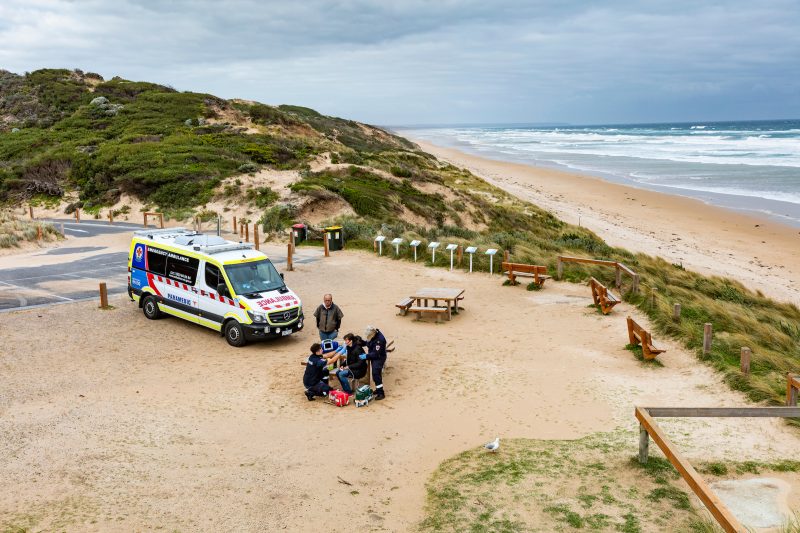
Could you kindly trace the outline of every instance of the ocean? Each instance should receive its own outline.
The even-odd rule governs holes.
[[[700,199],[706,203],[767,216],[800,228],[800,120],[771,120],[764,121],[710,122],[537,127],[509,126],[393,128],[402,135],[489,158],[573,171],[632,186]]]

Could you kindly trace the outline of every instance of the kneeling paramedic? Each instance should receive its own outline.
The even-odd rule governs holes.
[[[385,396],[385,392],[382,379],[382,371],[387,358],[386,345],[386,340],[383,334],[378,329],[373,326],[366,326],[364,337],[367,339],[367,353],[360,356],[361,360],[365,359],[371,361],[372,367],[372,377],[375,384],[376,392],[376,400],[382,400]]]
[[[331,389],[330,386],[322,379],[327,378],[328,372],[327,367],[328,363],[322,355],[322,346],[318,343],[314,343],[310,348],[311,354],[308,358],[303,378],[303,384],[305,388],[305,393],[308,400],[313,401],[315,396],[326,396]]]

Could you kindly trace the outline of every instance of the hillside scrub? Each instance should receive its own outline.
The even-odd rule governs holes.
[[[42,241],[47,242],[56,241],[64,238],[52,224],[38,221],[30,221],[21,219],[6,211],[0,211],[0,248],[10,248],[19,246],[22,242],[36,242],[38,238],[38,229],[41,228],[42,232]]]

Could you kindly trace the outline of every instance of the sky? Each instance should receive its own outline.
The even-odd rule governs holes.
[[[0,0],[0,68],[20,73],[41,68],[78,68],[105,76],[164,83],[175,88],[277,104],[304,105],[325,113],[381,125],[492,123],[556,123],[590,124],[800,118],[800,3],[796,0],[544,1],[438,0],[248,1]]]

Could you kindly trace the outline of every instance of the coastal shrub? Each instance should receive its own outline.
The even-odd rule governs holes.
[[[278,200],[279,194],[268,187],[260,187],[253,189],[249,189],[246,194],[247,199],[254,203],[259,208],[263,209],[268,207]]]
[[[289,227],[294,221],[296,214],[296,208],[290,204],[280,204],[271,207],[263,213],[258,222],[262,227],[264,233],[266,234],[283,231]]]

